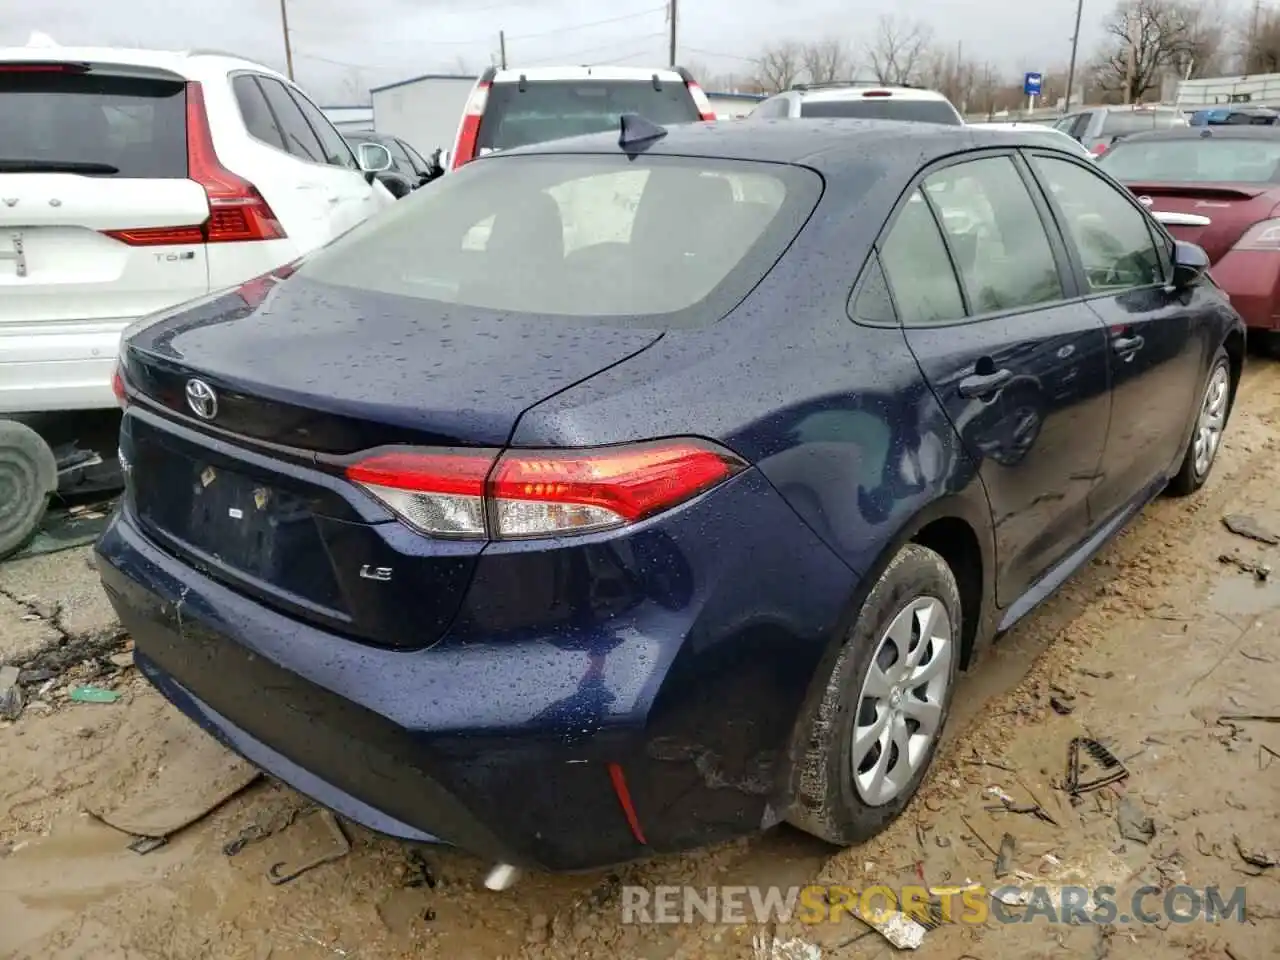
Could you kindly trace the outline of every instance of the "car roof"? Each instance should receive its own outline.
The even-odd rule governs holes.
[[[226,52],[210,50],[165,50],[107,47],[94,47],[30,46],[0,48],[0,62],[79,62],[141,67],[172,72],[187,79],[198,79],[209,74],[234,70],[251,70],[284,80],[282,75],[260,63]]]
[[[668,126],[666,135],[644,147],[645,154],[747,160],[806,165],[820,171],[871,158],[881,163],[897,158],[910,163],[912,171],[934,159],[967,150],[1007,146],[1040,149],[1057,149],[1041,135],[1008,131],[991,131],[976,135],[966,126],[883,120],[846,119],[770,119],[749,123],[684,123]],[[604,132],[492,153],[482,159],[538,154],[619,154],[618,134]]]
[[[947,100],[945,96],[938,91],[922,88],[889,84],[851,82],[826,85],[812,85],[798,84],[787,92],[799,94],[805,101],[840,101],[850,99],[860,99],[869,91],[886,91],[891,93],[895,99],[934,100]]]
[[[684,84],[684,79],[677,70],[669,67],[634,67],[603,65],[563,65],[497,70],[491,82],[496,83],[517,83],[522,80],[533,83],[543,82],[587,80],[607,80],[646,81],[656,77],[662,81]]]
[[[1280,140],[1280,128],[1273,125],[1220,125],[1218,126],[1198,126],[1178,127],[1134,133],[1123,138],[1117,145],[1127,143],[1164,140],[1222,139],[1267,140]]]

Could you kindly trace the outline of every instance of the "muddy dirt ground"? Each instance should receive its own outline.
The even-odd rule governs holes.
[[[49,641],[65,652],[16,723],[0,723],[0,956],[36,960],[146,960],[448,957],[454,960],[509,958],[875,958],[893,953],[880,936],[853,919],[820,925],[622,924],[619,885],[869,883],[1073,883],[1129,890],[1141,884],[1246,887],[1246,922],[1071,925],[1028,923],[943,924],[929,931],[916,955],[933,960],[1012,960],[1052,956],[1250,959],[1280,956],[1280,865],[1280,822],[1280,724],[1262,721],[1221,722],[1222,714],[1280,715],[1280,572],[1266,580],[1221,557],[1280,567],[1280,548],[1242,537],[1225,528],[1223,516],[1244,513],[1269,530],[1280,531],[1280,484],[1276,480],[1280,366],[1251,357],[1227,441],[1209,487],[1188,501],[1160,500],[1051,601],[1001,642],[962,686],[943,754],[922,794],[888,832],[866,846],[838,853],[785,827],[751,840],[587,877],[526,877],[508,893],[489,893],[480,882],[487,865],[453,851],[409,848],[348,825],[352,853],[282,886],[267,883],[268,867],[318,851],[327,841],[323,819],[289,789],[260,780],[146,856],[125,849],[130,839],[83,810],[144,784],[173,780],[173,745],[189,735],[181,721],[118,656],[128,645],[104,619],[94,577],[81,551],[0,567],[0,631],[8,650]],[[1129,778],[1070,803],[1060,785],[1074,736],[1100,739],[1129,766]],[[122,694],[114,703],[75,703],[66,692],[85,679]],[[1002,793],[1018,808],[1038,803],[1054,822],[998,810]],[[230,858],[222,848],[248,828],[267,836]],[[996,853],[1007,833],[1014,842],[1004,881],[994,880]]]

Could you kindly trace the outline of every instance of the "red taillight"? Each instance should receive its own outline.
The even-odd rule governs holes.
[[[186,85],[187,162],[189,179],[199,184],[206,192],[210,213],[202,224],[171,227],[154,227],[102,231],[107,235],[132,246],[160,246],[284,239],[287,235],[270,207],[255,186],[222,166],[215,151],[201,84],[193,80]]]
[[[113,372],[111,383],[113,392],[118,404],[122,409],[126,407],[128,403],[128,399],[121,364],[118,360],[116,366]]]
[[[251,309],[255,309],[262,304],[273,287],[279,282],[286,279],[294,273],[302,258],[280,266],[266,274],[250,279],[239,286],[236,292]]]
[[[480,127],[487,101],[491,83],[479,82],[473,91],[466,105],[452,159],[452,168],[456,169],[475,158],[476,154]]]
[[[872,90],[870,91],[866,91],[861,95],[865,98],[870,98],[891,97],[893,92],[886,90]]]
[[[702,121],[715,121],[717,118],[709,99],[698,83],[689,79],[686,84],[693,101]]]
[[[216,154],[201,85],[190,81],[187,85],[187,123],[188,177],[202,186],[208,197],[211,215],[204,225],[205,242],[235,242],[284,239],[286,234],[270,207],[254,185],[223,167]]]
[[[570,450],[410,450],[376,453],[347,468],[346,475],[413,527],[432,536],[507,539],[563,535],[608,529],[640,521],[688,500],[739,473],[747,465],[731,453],[700,439],[673,439],[594,449]]]
[[[87,71],[83,64],[64,63],[2,63],[0,67],[0,73],[82,73]]]
[[[1090,149],[1090,153],[1095,157],[1100,157],[1107,151],[1108,146],[1099,142]]]

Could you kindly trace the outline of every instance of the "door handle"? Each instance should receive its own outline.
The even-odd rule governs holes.
[[[1131,356],[1143,347],[1145,341],[1142,336],[1134,336],[1130,337],[1121,337],[1113,339],[1112,344],[1113,350],[1118,354]]]
[[[966,399],[979,398],[988,399],[1013,380],[1014,375],[1010,369],[1001,369],[992,373],[986,374],[974,374],[964,378],[959,382],[958,389],[960,395]]]

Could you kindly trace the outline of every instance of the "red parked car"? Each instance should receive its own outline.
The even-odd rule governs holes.
[[[1201,246],[1210,258],[1212,279],[1229,294],[1233,305],[1245,319],[1251,335],[1265,341],[1269,350],[1280,353],[1280,219],[1280,127],[1226,125],[1182,128],[1133,135],[1115,144],[1098,162],[1098,167],[1126,185],[1175,237]]]

